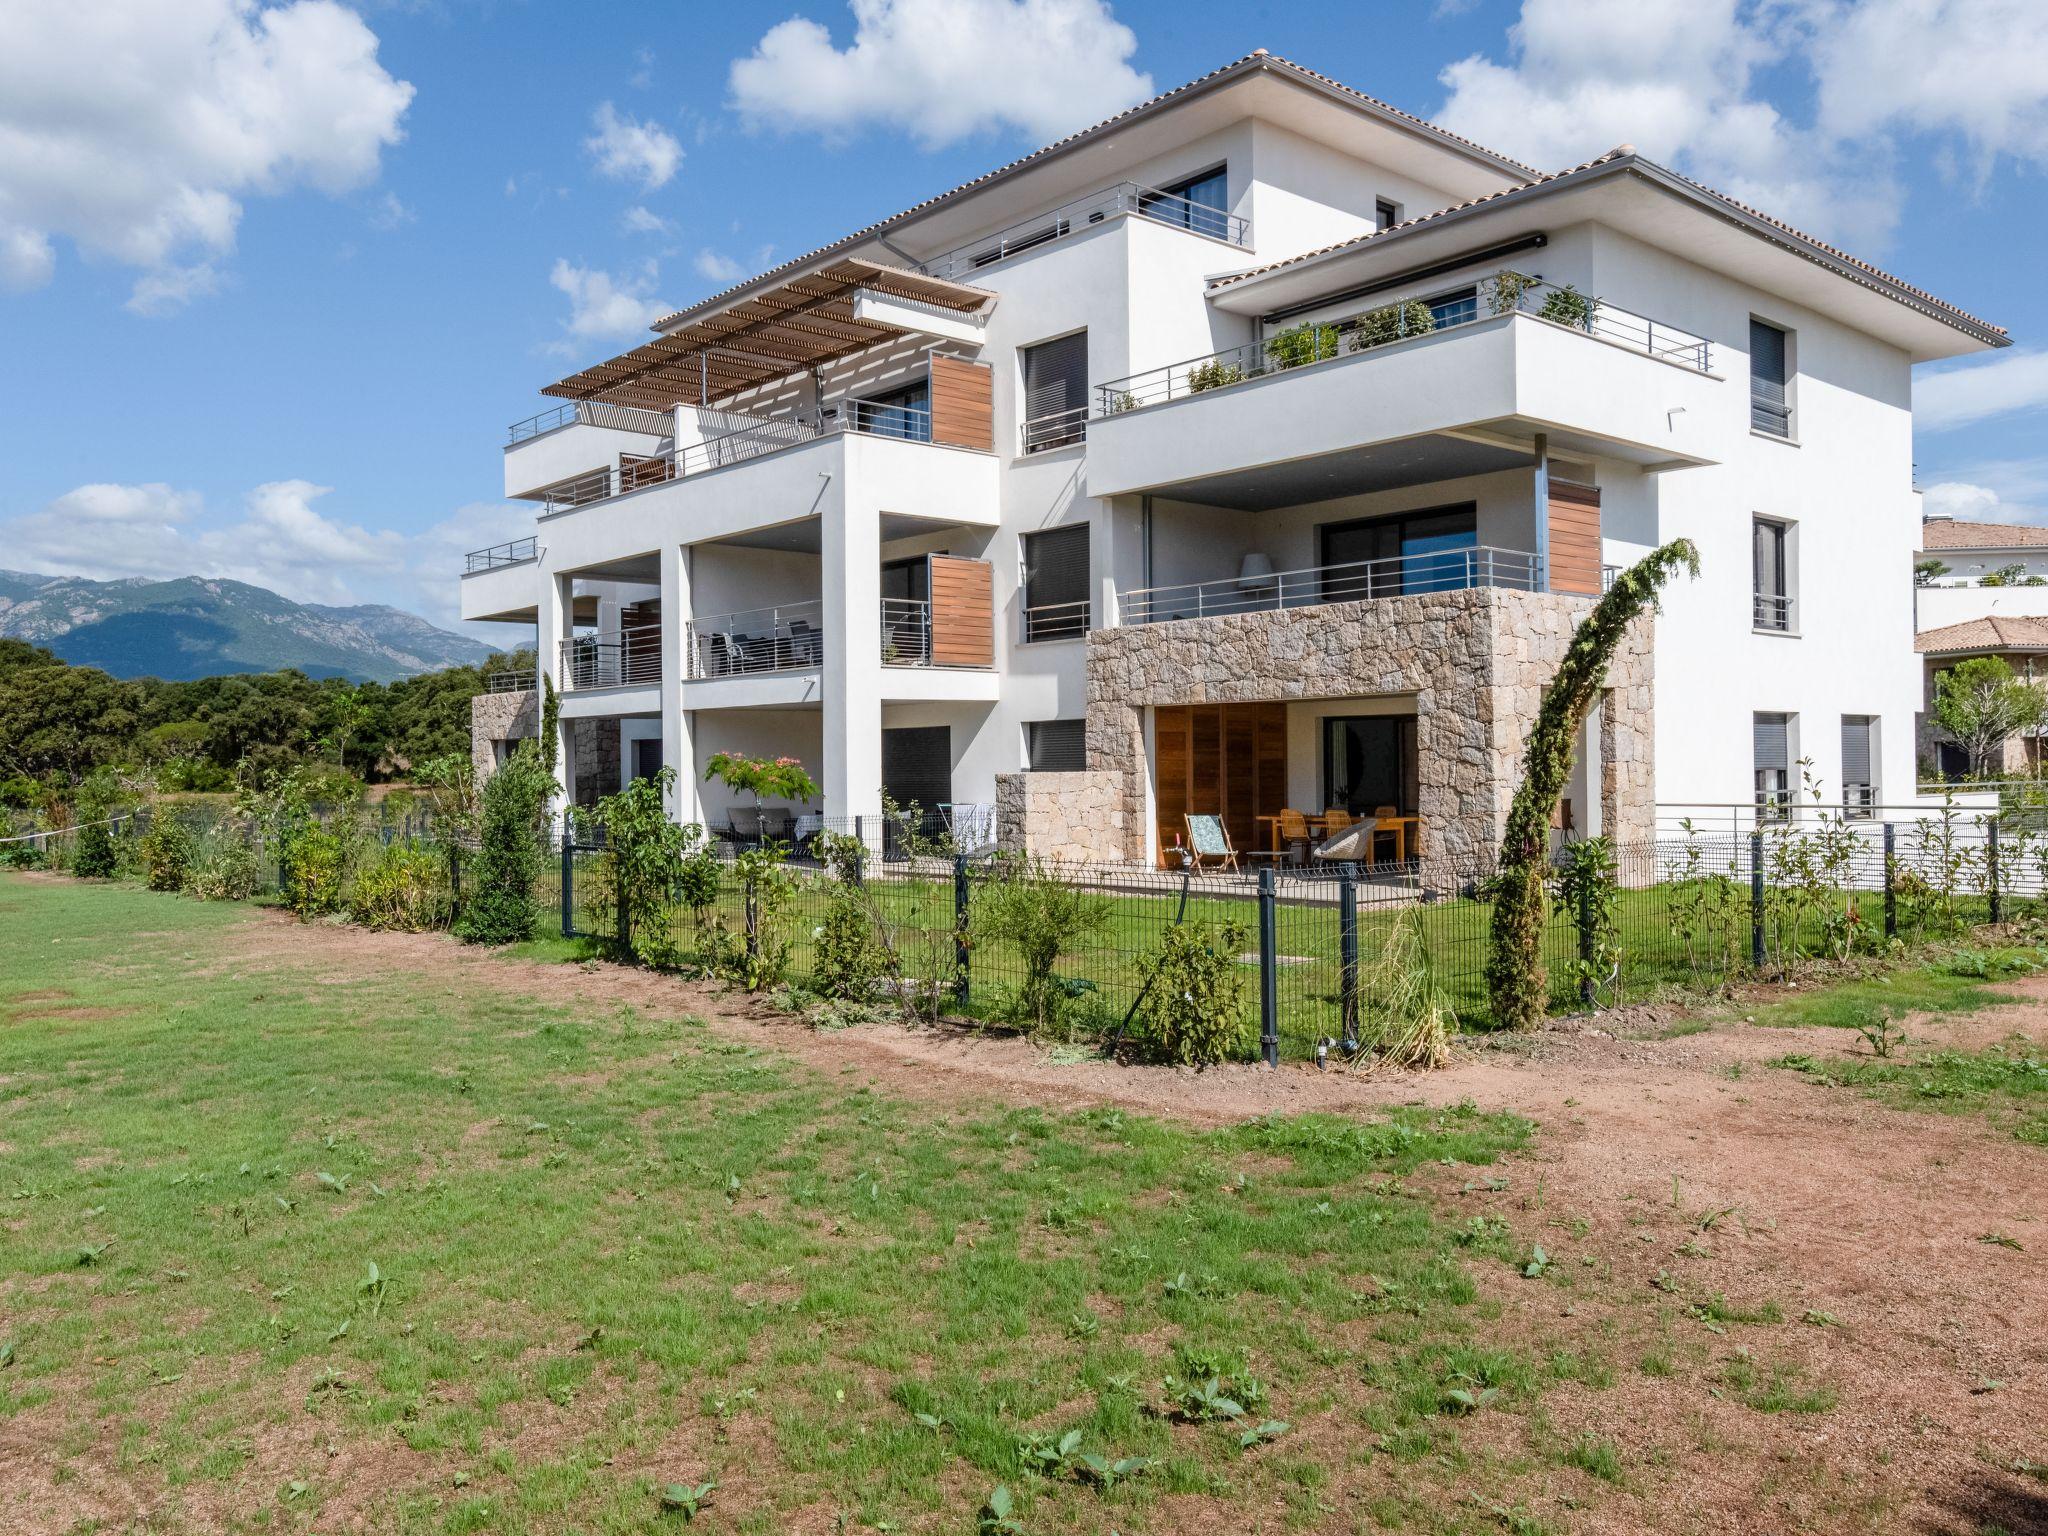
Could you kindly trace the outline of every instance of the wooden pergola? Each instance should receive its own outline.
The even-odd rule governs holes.
[[[988,291],[859,258],[844,258],[723,306],[622,355],[572,375],[542,390],[548,396],[665,410],[675,404],[708,405],[911,334],[910,328],[856,315],[856,296],[863,292],[934,307],[957,314],[976,314],[994,299]],[[659,323],[658,330],[690,314],[685,310]]]

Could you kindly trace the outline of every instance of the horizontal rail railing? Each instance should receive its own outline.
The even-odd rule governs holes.
[[[1793,628],[1794,600],[1790,595],[1759,593],[1753,594],[1753,627],[1760,630],[1777,631],[1789,631]]]
[[[1250,221],[1238,215],[1194,202],[1180,195],[1132,182],[1120,182],[933,257],[920,264],[926,274],[952,280],[962,279],[981,269],[1096,226],[1117,215],[1132,214],[1247,249],[1250,244]]]
[[[468,553],[465,559],[465,572],[480,572],[537,559],[538,548],[536,537],[527,537]]]
[[[1028,420],[1021,426],[1021,445],[1023,453],[1030,454],[1082,441],[1086,436],[1090,408],[1084,405],[1059,412],[1048,414]]]
[[[484,681],[484,692],[494,694],[532,691],[538,686],[536,671],[504,671],[487,674]]]
[[[1022,639],[1026,642],[1074,638],[1086,635],[1090,626],[1091,602],[1083,599],[1064,603],[1044,604],[1023,608],[1022,613]]]
[[[686,675],[695,680],[820,667],[824,658],[824,637],[821,601],[809,600],[787,604],[695,618],[685,628]]]
[[[1667,362],[1705,372],[1711,367],[1709,341],[1567,287],[1506,275],[1483,281],[1457,298],[1408,299],[1336,320],[1299,325],[1265,338],[1095,385],[1093,408],[1099,416],[1114,416],[1135,409],[1369,351],[1398,342],[1464,328],[1512,314],[1531,315]]]
[[[864,400],[852,400],[843,406],[843,426],[846,431],[918,442],[930,442],[932,438],[932,412],[928,408],[886,404]]]
[[[668,413],[602,401],[573,401],[515,423],[508,428],[508,444],[516,444],[568,425],[577,423],[660,436],[669,435],[673,429],[673,419]]]
[[[1121,622],[1132,625],[1474,588],[1536,591],[1543,585],[1540,557],[1529,552],[1480,546],[1134,590],[1118,594]]]
[[[932,665],[932,608],[929,602],[912,599],[886,598],[881,601],[881,644],[883,665],[906,667]]]
[[[639,685],[660,682],[660,625],[653,624],[611,632],[572,637],[560,642],[560,674],[566,689],[587,689]]]

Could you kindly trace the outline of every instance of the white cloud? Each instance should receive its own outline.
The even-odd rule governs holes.
[[[1982,460],[1939,472],[1923,490],[1923,508],[1926,513],[1978,520],[2031,524],[2048,523],[2048,457]]]
[[[1546,170],[1562,169],[1626,142],[1749,204],[1834,239],[1880,245],[1890,238],[1905,200],[1893,168],[1907,135],[1932,135],[1950,159],[1958,149],[1984,170],[2001,153],[2041,163],[2048,154],[2048,8],[2029,0],[1684,0],[1525,0],[1504,63],[1476,54],[1448,66],[1440,77],[1451,93],[1438,119],[1444,126]],[[1757,77],[1789,65],[1808,70],[1816,87],[1812,122],[1790,121],[1762,95]]]
[[[381,232],[389,232],[415,222],[417,218],[416,211],[400,199],[395,193],[386,191],[376,202],[369,217],[371,227]]]
[[[125,306],[132,313],[154,317],[174,313],[196,299],[217,292],[221,282],[219,270],[208,260],[183,266],[171,264],[158,266],[137,276]]]
[[[1102,0],[849,0],[856,28],[850,46],[837,49],[826,26],[797,16],[770,28],[750,55],[732,63],[729,78],[731,104],[750,126],[842,136],[869,126],[905,130],[927,147],[945,146],[984,131],[1010,130],[1046,141],[1119,111],[1152,94],[1151,78],[1129,67],[1137,39]]]
[[[2012,520],[2002,515],[2002,499],[1990,487],[1964,482],[1946,481],[1925,487],[1922,493],[1924,513],[1929,516],[1941,516],[1972,520],[2004,521]]]
[[[550,274],[550,283],[570,298],[572,312],[565,324],[566,337],[551,349],[563,353],[574,351],[576,341],[613,340],[647,330],[655,321],[672,312],[674,307],[653,295],[659,275],[658,266],[650,260],[638,274],[615,275],[607,271],[580,266],[558,258]]]
[[[232,250],[245,196],[279,195],[301,185],[334,195],[375,180],[384,148],[396,144],[415,88],[392,77],[377,60],[378,39],[354,12],[330,0],[299,0],[268,8],[249,0],[99,0],[92,4],[15,5],[0,13],[0,279],[18,288],[48,281],[56,266],[51,237],[64,237],[85,254],[145,270],[131,307],[157,314],[211,287],[211,264]]]
[[[161,484],[87,484],[61,495],[41,510],[0,525],[0,539],[10,551],[10,562],[23,569],[104,579],[136,576],[160,579],[189,575],[234,579],[266,587],[299,601],[342,603],[356,601],[366,582],[388,583],[406,577],[411,539],[390,530],[371,530],[325,517],[314,505],[332,489],[294,478],[260,485],[247,493],[238,515],[227,521],[201,526],[202,497]]]
[[[609,101],[602,103],[592,118],[597,131],[583,142],[594,158],[599,172],[614,179],[638,181],[644,191],[652,191],[666,184],[675,174],[685,153],[677,139],[658,125],[621,116]]]
[[[728,285],[737,282],[746,275],[746,269],[737,261],[717,251],[707,248],[699,251],[693,261],[693,267],[699,275],[710,281]]]
[[[672,222],[641,205],[634,205],[627,208],[621,218],[621,231],[631,234],[671,234],[675,227]]]
[[[1920,375],[1915,382],[1914,419],[1917,428],[1934,432],[1967,426],[1990,418],[2048,406],[2048,350],[2008,351],[1985,361]]]

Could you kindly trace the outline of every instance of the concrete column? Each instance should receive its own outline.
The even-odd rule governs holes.
[[[543,573],[537,619],[537,666],[542,680],[553,685],[559,698],[562,691],[561,643],[573,629],[573,576],[552,572]],[[557,793],[550,799],[550,818],[558,825],[565,807],[573,801],[573,773],[570,722],[561,721],[557,733]],[[536,729],[544,712],[545,685],[536,704]]]
[[[688,623],[692,616],[690,550],[671,544],[660,550],[661,680],[662,760],[676,771],[676,785],[668,804],[669,814],[682,824],[703,822],[699,775],[694,750],[694,714],[681,708],[681,686],[687,674]]]
[[[821,499],[821,597],[825,652],[822,671],[823,771],[819,776],[824,792],[823,812],[828,818],[875,817],[881,808],[881,699],[883,683],[880,642],[880,517],[875,507],[853,505],[842,487],[828,484]]]

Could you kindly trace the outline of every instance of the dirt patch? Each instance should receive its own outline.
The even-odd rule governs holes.
[[[9,1008],[4,1022],[15,1024],[33,1021],[90,1022],[131,1016],[136,1010],[128,1008],[59,1005],[42,1007]]]
[[[11,994],[1,1001],[10,1007],[19,1005],[60,1002],[72,998],[75,994],[65,989],[47,989],[20,992]]]
[[[1582,1435],[1613,1441],[1627,1475],[1613,1488],[1568,1465],[1538,1475],[1540,1485],[1578,1505],[1559,1521],[1574,1532],[1818,1530],[1953,1533],[2048,1531],[2048,1485],[2012,1469],[2048,1461],[2048,1157],[1976,1117],[1899,1109],[1766,1065],[1790,1051],[1836,1057],[1857,1044],[1841,1030],[1757,1028],[1723,1006],[1699,1032],[1668,1034],[1701,1022],[1668,1005],[1560,1022],[1532,1037],[1465,1042],[1450,1067],[1430,1075],[1231,1067],[1200,1072],[1054,1060],[1025,1041],[993,1034],[866,1025],[821,1035],[749,998],[634,969],[521,962],[434,936],[376,934],[264,915],[226,935],[239,975],[310,968],[324,981],[406,974],[504,989],[598,1019],[627,1004],[663,1018],[702,1017],[717,1037],[790,1056],[820,1071],[940,1109],[1116,1107],[1216,1126],[1280,1112],[1369,1113],[1403,1103],[1476,1105],[1525,1114],[1542,1127],[1531,1149],[1476,1178],[1470,1169],[1423,1169],[1411,1177],[1457,1223],[1488,1215],[1504,1220],[1521,1255],[1540,1242],[1550,1268],[1525,1281],[1517,1264],[1475,1258],[1473,1268],[1499,1313],[1488,1334],[1534,1358],[1598,1361],[1599,1382],[1553,1386],[1542,1407],[1560,1448]],[[1965,1049],[2013,1035],[2048,1038],[2048,977],[2015,982],[2012,1003],[1965,1015],[1908,1018],[1911,1036]],[[649,1468],[678,1481],[703,1462],[691,1454],[651,1457]],[[1480,1416],[1463,1431],[1473,1448],[1506,1431]],[[1333,1468],[1358,1449],[1355,1426],[1332,1446]],[[475,1156],[497,1123],[479,1122],[464,1138]],[[1156,1505],[1156,1528],[1174,1530],[1171,1498]],[[2020,1248],[1981,1241],[1997,1231]],[[745,1507],[736,1484],[725,1507]]]

